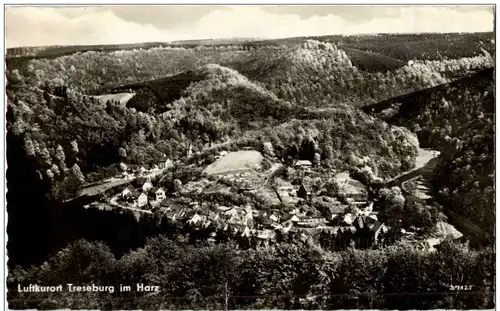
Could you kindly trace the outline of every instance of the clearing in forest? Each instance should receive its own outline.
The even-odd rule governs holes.
[[[260,152],[253,150],[243,150],[241,151],[231,152],[222,158],[207,167],[205,171],[208,175],[221,174],[233,172],[249,170],[253,170],[257,168],[257,166],[261,164],[263,157]]]
[[[107,94],[103,95],[95,96],[100,102],[105,104],[108,100],[113,100],[118,101],[122,104],[124,104],[128,102],[134,95],[135,97],[135,93],[118,93],[116,94]]]

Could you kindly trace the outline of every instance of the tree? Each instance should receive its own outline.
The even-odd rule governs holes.
[[[8,75],[8,82],[9,82],[15,85],[21,84],[24,82],[24,78],[20,74],[18,69],[13,69]]]
[[[217,246],[212,249],[209,254],[209,262],[212,269],[208,269],[216,291],[221,293],[224,301],[224,310],[228,310],[230,306],[230,299],[232,298],[234,290],[241,280],[242,274],[240,269],[243,259],[237,250],[237,245],[233,244],[222,245]]]
[[[51,170],[57,177],[60,173],[60,171],[57,165],[55,164],[53,164],[51,168]]]
[[[121,158],[125,158],[127,157],[127,153],[125,149],[122,147],[121,146],[118,150],[118,154]]]
[[[182,183],[179,179],[175,179],[173,180],[174,192],[179,193],[182,189]]]
[[[44,161],[50,160],[50,154],[47,148],[48,147],[44,147],[41,149],[40,158]]]
[[[25,148],[26,154],[30,156],[34,156],[35,155],[35,151],[33,143],[31,139],[29,138],[25,138]]]
[[[54,173],[49,169],[46,170],[46,175],[51,179],[55,178],[54,177]]]
[[[75,163],[71,168],[71,172],[73,177],[81,184],[82,184],[85,182],[85,178],[78,165],[78,164]]]
[[[266,142],[264,143],[263,144],[263,150],[264,154],[269,155],[267,156],[273,157],[274,155],[274,151],[273,146],[271,142]]]
[[[59,164],[59,166],[62,172],[66,172],[67,168],[66,163],[63,161],[62,160]]]
[[[126,163],[125,165],[122,161],[120,164],[120,167],[121,171],[126,171],[127,169]]]
[[[58,145],[56,151],[55,158],[59,161],[63,161],[65,160],[65,156],[64,151],[61,145]]]
[[[74,154],[77,154],[79,151],[78,143],[74,140],[70,142],[71,146],[71,149]]]
[[[317,152],[314,155],[314,157],[313,161],[314,165],[319,166],[321,163],[321,154]]]

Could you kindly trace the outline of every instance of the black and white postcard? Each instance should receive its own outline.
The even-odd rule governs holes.
[[[8,309],[166,310],[347,309],[493,309],[495,305],[495,5],[270,5],[69,5],[5,6],[6,283]]]

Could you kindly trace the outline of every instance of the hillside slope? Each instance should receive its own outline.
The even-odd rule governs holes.
[[[478,118],[491,118],[494,111],[494,105],[490,104],[494,101],[493,82],[494,68],[488,68],[470,76],[445,84],[419,91],[410,93],[361,108],[368,113],[375,113],[379,116],[385,118],[389,123],[404,126],[413,130],[418,134],[420,142],[423,147],[436,148],[441,148],[446,137],[458,137],[470,128],[469,121],[474,121]],[[391,113],[387,110],[395,108]]]
[[[263,83],[281,98],[306,106],[319,106],[323,107],[340,103],[349,103],[356,106],[362,106],[378,102],[389,98],[449,82],[468,74],[494,65],[491,56],[486,54],[468,58],[434,61],[416,61],[412,64],[403,63],[397,59],[371,52],[363,51],[318,41],[309,40],[300,45],[266,50],[257,50],[250,61],[234,65],[242,74]],[[379,68],[379,72],[372,72],[374,68]]]
[[[422,146],[436,149],[442,151],[432,182],[436,200],[454,215],[467,219],[483,230],[483,236],[475,236],[476,240],[491,243],[494,235],[494,212],[495,208],[494,197],[494,158],[495,92],[494,69],[490,68],[471,76],[453,82],[399,97],[365,108],[365,110],[382,114],[384,109],[393,110],[385,116],[389,123],[406,127],[417,133]]]

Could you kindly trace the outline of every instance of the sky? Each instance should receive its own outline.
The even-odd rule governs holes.
[[[285,6],[250,5],[228,6],[203,5],[137,6],[130,6],[6,7],[6,47],[54,45],[84,45],[150,42],[155,41],[166,42],[180,40],[220,38],[282,38],[287,37],[344,34],[446,32],[478,32],[493,31],[494,17],[492,6],[362,6],[335,6],[331,5]]]

